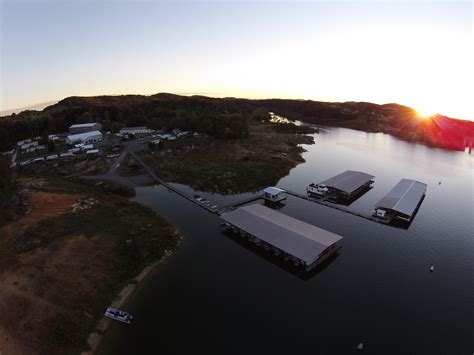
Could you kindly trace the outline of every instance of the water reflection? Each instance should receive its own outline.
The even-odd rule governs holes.
[[[342,129],[325,129],[315,136],[316,144],[306,146],[305,163],[297,166],[278,185],[304,194],[309,183],[321,181],[346,170],[364,171],[376,176],[374,188],[351,204],[351,208],[371,213],[374,204],[402,178],[410,178],[428,183],[426,197],[409,229],[393,228],[290,196],[281,212],[344,237],[339,255],[321,270],[307,279],[298,277],[250,246],[240,244],[221,233],[218,217],[160,187],[137,188],[137,200],[148,205],[178,227],[185,237],[181,248],[140,287],[127,307],[135,316],[136,322],[131,328],[114,324],[106,338],[102,352],[114,354],[147,353],[152,349],[163,354],[187,354],[191,353],[222,354],[266,353],[287,355],[299,352],[321,354],[353,354],[357,344],[364,340],[364,354],[470,354],[474,348],[472,325],[474,304],[472,283],[474,266],[474,187],[472,155],[460,152],[449,152],[400,141],[383,134],[372,134]],[[201,194],[218,205],[236,201],[249,195],[224,196]],[[431,265],[435,265],[435,273],[428,272]]]

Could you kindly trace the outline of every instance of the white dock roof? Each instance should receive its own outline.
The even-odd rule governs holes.
[[[412,216],[424,195],[428,185],[414,180],[405,179],[401,179],[399,183],[391,190],[376,204],[376,208],[390,209],[408,216]]]
[[[353,192],[374,178],[374,176],[363,172],[349,170],[335,176],[331,178],[320,183],[320,184],[324,184],[329,187],[335,188],[344,192],[349,193]]]
[[[224,213],[220,216],[223,220],[278,248],[285,252],[302,260],[309,264],[313,263],[325,249],[343,238],[338,235],[304,222],[259,204],[254,204],[238,208],[230,212]]]
[[[265,194],[266,193],[267,193],[271,195],[277,195],[282,192],[285,192],[285,190],[275,187],[268,187],[263,190]]]

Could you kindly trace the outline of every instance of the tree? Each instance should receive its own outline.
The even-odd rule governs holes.
[[[47,148],[49,153],[51,153],[55,151],[55,145],[53,141],[49,140],[47,144]]]
[[[5,189],[9,184],[11,176],[11,173],[8,161],[3,157],[0,156],[0,189]]]
[[[39,143],[44,145],[48,144],[49,140],[49,135],[47,131],[44,131],[39,142]]]
[[[252,119],[258,121],[268,121],[270,117],[268,110],[265,109],[261,107],[256,109],[252,112],[251,117]]]
[[[79,123],[87,123],[92,122],[93,118],[91,113],[88,111],[82,113],[78,120]]]
[[[150,150],[154,150],[158,148],[161,148],[162,146],[162,142],[160,141],[157,143],[153,142],[155,141],[150,141],[148,145]]]

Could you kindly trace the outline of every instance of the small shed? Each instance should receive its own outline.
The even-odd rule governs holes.
[[[268,201],[275,203],[282,202],[280,201],[286,200],[286,195],[284,194],[285,190],[275,187],[268,187],[263,190],[263,195],[265,200]]]

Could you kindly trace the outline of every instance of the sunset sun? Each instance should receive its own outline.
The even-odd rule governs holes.
[[[421,119],[426,119],[430,118],[435,115],[435,112],[431,110],[422,109],[418,109],[416,110],[418,115]]]

